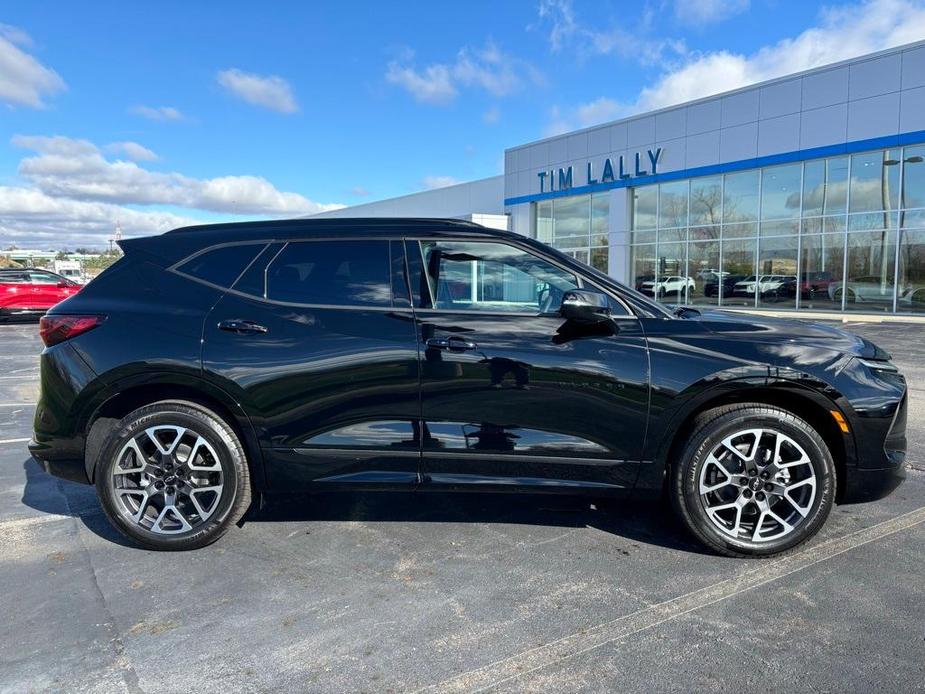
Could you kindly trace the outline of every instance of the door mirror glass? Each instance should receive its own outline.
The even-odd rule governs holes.
[[[577,323],[590,324],[600,323],[609,320],[611,316],[610,303],[607,296],[600,292],[585,290],[570,290],[565,293],[561,304],[560,313],[563,318]]]

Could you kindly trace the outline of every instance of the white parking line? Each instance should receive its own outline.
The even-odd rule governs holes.
[[[38,403],[34,402],[20,402],[18,403],[0,403],[0,407],[19,407],[34,406]]]
[[[16,439],[10,439],[0,440],[0,444],[5,444],[22,443],[27,442],[31,439],[27,438],[18,438]]]
[[[758,567],[726,580],[567,636],[451,678],[418,691],[425,692],[470,692],[483,691],[665,623],[810,567],[861,546],[925,522],[925,506],[916,510],[856,532],[809,547],[799,553],[764,562]]]

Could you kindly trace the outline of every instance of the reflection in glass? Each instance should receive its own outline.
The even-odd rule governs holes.
[[[659,214],[658,225],[660,229],[675,227],[685,227],[688,223],[688,201],[689,185],[688,180],[661,184],[659,188]]]
[[[636,230],[644,230],[655,229],[657,225],[657,211],[658,189],[658,185],[651,185],[649,186],[638,187],[633,189],[633,228]]]
[[[719,284],[729,273],[720,271],[720,246],[719,241],[708,241],[688,244],[688,268],[694,283],[690,290],[688,299],[689,303],[697,305],[717,305],[719,298]]]
[[[788,308],[795,308],[797,288],[797,258],[799,241],[796,236],[788,237],[762,238],[759,247],[757,293],[759,307]]]
[[[841,310],[841,301],[836,302],[829,292],[830,285],[841,285],[842,278],[845,239],[843,234],[818,234],[802,236],[800,287],[800,308],[819,310]]]
[[[592,201],[591,216],[591,246],[604,246],[608,245],[610,206],[610,194],[605,192],[601,194],[593,194],[591,197]]]
[[[690,226],[715,226],[720,224],[722,219],[722,176],[711,176],[692,179],[690,183]]]
[[[905,147],[903,155],[903,184],[902,199],[904,208],[925,208],[925,144],[912,147]]]
[[[725,175],[724,182],[723,222],[731,222],[754,221],[758,219],[759,207],[759,170],[755,170]]]
[[[536,203],[536,238],[543,243],[552,244],[554,239],[554,235],[553,200],[546,200]]]
[[[901,312],[925,312],[925,230],[902,231],[899,252],[899,286],[897,310]]]
[[[730,287],[722,287],[721,304],[725,306],[754,306],[755,300],[754,286],[755,278],[755,240],[723,240],[722,245],[723,265],[722,270],[732,275],[742,277],[740,281],[736,282]]]
[[[761,190],[761,220],[795,219],[800,216],[801,202],[801,164],[782,165],[762,169]]]
[[[658,245],[658,264],[656,272],[656,282],[650,287],[644,286],[645,293],[655,296],[658,300],[673,304],[686,302],[687,291],[690,285],[694,284],[693,280],[687,277],[685,258],[686,244],[680,243],[660,243]]]
[[[591,208],[591,195],[581,195],[556,199],[554,201],[554,240],[553,245],[558,248],[564,248],[587,247],[589,243]]]
[[[630,274],[632,285],[637,291],[644,291],[643,283],[654,281],[655,277],[656,255],[656,246],[653,244],[637,246],[633,249],[631,261],[631,270]]]
[[[847,259],[847,279],[843,284],[832,287],[832,295],[835,300],[840,300],[843,292],[845,299],[845,311],[892,311],[894,288],[894,251],[893,232],[885,231],[870,233],[861,232],[848,234]]]
[[[851,155],[850,212],[888,211],[897,209],[899,191],[900,155],[899,150],[886,150],[878,152]],[[885,219],[882,226],[887,227],[890,223]]]

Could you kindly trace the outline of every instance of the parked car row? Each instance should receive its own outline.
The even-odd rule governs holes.
[[[723,295],[727,297],[754,297],[756,293],[765,300],[794,298],[798,290],[802,298],[811,300],[828,295],[832,297],[834,289],[842,286],[835,284],[831,273],[823,271],[806,273],[798,282],[797,276],[780,274],[752,275],[731,274],[727,272],[703,271],[697,274],[703,282],[703,296],[708,297],[719,297],[721,286]],[[637,277],[636,289],[647,296],[667,297],[674,293],[682,293],[687,289],[692,295],[696,290],[697,284],[692,278],[674,275],[657,278],[651,275]],[[876,293],[862,286],[856,289],[861,300]],[[853,295],[854,281],[849,286],[849,301]],[[861,278],[862,285],[866,285],[867,278]],[[922,300],[925,301],[925,289],[922,289]]]
[[[49,271],[31,268],[23,269],[0,269],[0,320],[12,317],[40,316],[57,303],[77,293],[80,289],[81,285],[58,274]]]

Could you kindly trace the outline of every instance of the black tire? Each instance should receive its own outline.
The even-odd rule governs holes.
[[[164,550],[189,550],[203,547],[218,539],[241,518],[250,506],[251,494],[248,464],[245,452],[234,430],[215,413],[197,403],[182,401],[161,401],[137,409],[122,419],[111,432],[101,449],[101,455],[95,471],[95,483],[102,507],[112,525],[128,538],[149,549]],[[123,503],[119,501],[112,481],[120,453],[131,440],[150,427],[181,427],[202,438],[216,454],[217,461],[210,460],[217,474],[221,474],[222,490],[215,496],[211,497],[210,514],[206,519],[193,524],[189,530],[166,535],[154,532],[133,521]]]
[[[669,494],[674,509],[687,529],[700,541],[720,554],[736,557],[759,557],[775,555],[793,549],[813,536],[824,523],[833,506],[836,489],[835,466],[830,452],[821,436],[802,419],[780,408],[758,404],[745,403],[719,407],[700,414],[695,420],[680,458],[672,464]],[[815,492],[805,508],[805,516],[794,522],[791,530],[780,538],[755,542],[738,536],[734,538],[720,530],[706,510],[706,503],[700,493],[701,474],[709,456],[729,437],[748,429],[759,429],[782,433],[802,448],[809,460],[805,474],[815,474]],[[753,494],[747,487],[730,490],[734,494]],[[764,438],[755,440],[756,452]],[[749,479],[743,471],[741,481]],[[759,514],[757,525],[762,528]],[[788,503],[794,510],[798,506]],[[754,514],[760,513],[756,505]]]

